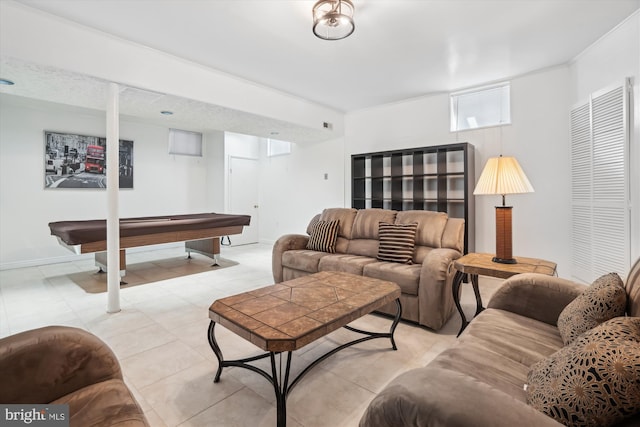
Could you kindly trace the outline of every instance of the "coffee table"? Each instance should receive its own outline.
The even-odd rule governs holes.
[[[214,382],[219,382],[223,367],[232,366],[248,369],[261,375],[273,385],[276,397],[278,427],[286,427],[286,400],[290,392],[310,370],[328,357],[345,348],[371,339],[389,338],[393,350],[397,349],[394,338],[394,332],[403,311],[399,299],[401,291],[396,283],[339,272],[321,272],[217,300],[209,308],[210,325],[208,331],[209,343],[219,363]],[[300,372],[296,378],[289,381],[292,352],[342,327],[365,336],[336,347],[316,359]],[[215,337],[215,324],[221,325],[260,348],[267,353],[238,360],[225,360]],[[364,331],[347,325],[353,321],[395,300],[397,311],[389,331],[384,333]],[[270,358],[271,373],[250,364],[263,358]],[[276,354],[282,360],[282,355],[286,351],[286,362],[283,379],[281,369],[279,376],[276,361]]]

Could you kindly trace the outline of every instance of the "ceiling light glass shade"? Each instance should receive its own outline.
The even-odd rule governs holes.
[[[353,3],[349,0],[320,0],[313,6],[313,31],[316,36],[325,40],[337,40],[345,38],[352,34],[355,28],[353,19],[354,9]]]
[[[501,157],[490,158],[487,162],[476,185],[473,195],[499,195],[525,193],[535,192],[533,188],[518,162],[514,157]]]

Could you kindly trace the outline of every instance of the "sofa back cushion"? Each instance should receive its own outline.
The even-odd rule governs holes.
[[[628,297],[626,313],[630,316],[640,317],[640,257],[632,267],[628,275],[625,286]]]
[[[446,248],[454,249],[462,253],[464,250],[464,240],[465,220],[460,218],[448,218],[443,234],[442,239],[441,247]]]
[[[317,222],[319,222],[321,215],[322,214],[317,214],[312,218],[307,227],[306,232],[309,235],[311,235],[314,229]]]
[[[403,224],[417,223],[416,240],[416,246],[413,263],[422,263],[426,255],[431,249],[442,247],[442,238],[448,217],[446,213],[441,212],[423,211],[412,210],[414,211],[402,211],[397,213],[396,218],[396,223]]]
[[[379,223],[394,223],[397,212],[392,210],[371,208],[358,210],[353,222],[352,234],[348,249],[349,254],[365,256],[374,258],[378,255],[379,241]]]
[[[336,241],[336,253],[347,253],[348,245],[352,234],[353,224],[357,211],[356,209],[348,208],[327,208],[329,209],[324,209],[320,217],[320,221],[330,221],[337,220],[339,223],[338,237]]]

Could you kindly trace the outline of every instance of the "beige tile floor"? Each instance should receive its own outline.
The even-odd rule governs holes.
[[[134,253],[127,256],[129,268],[143,270],[151,283],[121,289],[121,313],[106,314],[106,293],[87,293],[71,279],[81,272],[96,272],[91,259],[34,267],[0,271],[0,337],[47,325],[68,325],[86,329],[103,338],[118,356],[127,382],[154,427],[198,426],[242,427],[275,426],[276,408],[272,386],[259,375],[240,368],[226,368],[219,383],[212,382],[218,364],[207,342],[208,307],[215,299],[273,283],[271,272],[271,246],[262,244],[222,248],[222,257],[239,263],[230,267],[168,279],[163,260],[169,260],[169,268],[189,270],[174,259],[185,256],[180,248],[173,248]],[[292,392],[288,400],[288,427],[327,427],[356,426],[369,401],[390,381],[401,372],[424,365],[455,342],[460,320],[457,312],[439,332],[401,322],[396,331],[397,352],[390,350],[388,340],[373,340],[335,354],[309,373]],[[328,349],[353,338],[347,330],[340,330],[294,353],[293,372],[299,372],[305,365]],[[260,353],[258,348],[218,326],[216,336],[226,358],[237,358]],[[391,322],[388,318],[370,314],[354,323],[359,327],[372,330],[386,330]],[[468,317],[476,310],[471,286],[463,285],[462,305]],[[482,299],[486,302],[500,282],[481,278]],[[155,264],[164,266],[156,269],[157,278],[153,278]]]

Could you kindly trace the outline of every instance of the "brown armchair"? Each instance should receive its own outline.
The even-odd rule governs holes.
[[[82,329],[60,326],[50,326],[20,333],[0,339],[0,402],[7,404],[41,404],[52,403],[69,405],[70,426],[149,426],[142,410],[129,389],[124,383],[119,363],[115,355],[105,343],[92,334]]]

